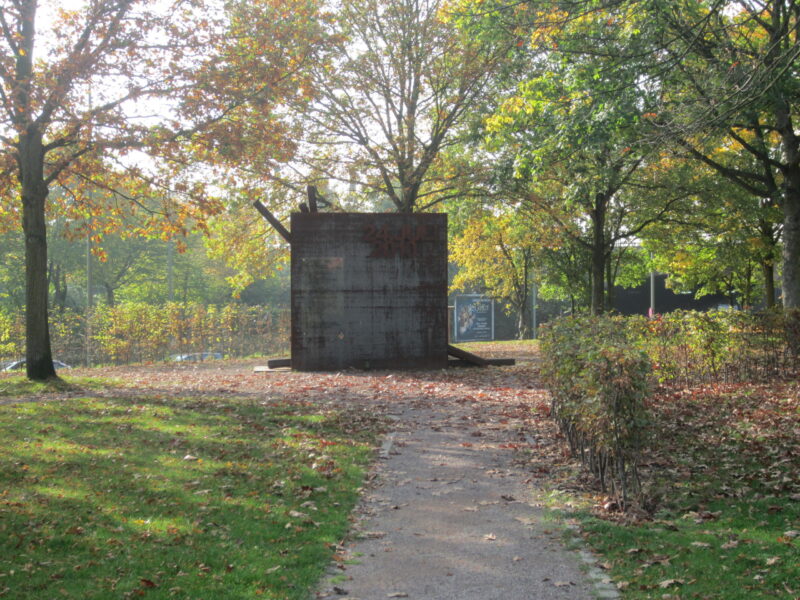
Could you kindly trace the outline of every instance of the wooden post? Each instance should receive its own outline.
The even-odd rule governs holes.
[[[314,213],[318,212],[317,197],[317,192],[316,187],[312,185],[308,185],[307,187],[308,205],[310,212]]]
[[[281,236],[290,244],[292,243],[291,234],[281,223],[258,199],[253,205]]]
[[[447,345],[447,353],[450,355],[467,362],[476,366],[484,367],[489,364],[486,359],[451,345]]]

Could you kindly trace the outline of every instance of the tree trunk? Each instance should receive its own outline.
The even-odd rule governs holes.
[[[758,226],[761,236],[761,238],[767,249],[760,254],[758,261],[764,280],[764,298],[766,309],[774,308],[776,299],[775,282],[775,259],[779,236],[776,225],[770,220],[763,218],[759,218]],[[760,204],[762,209],[770,209],[776,206],[780,206],[780,199],[777,193],[773,196],[762,200]]]
[[[783,266],[782,295],[783,305],[786,316],[786,336],[790,350],[795,357],[800,355],[800,308],[800,173],[798,173],[793,190],[789,185],[783,206],[784,215],[783,228]]]
[[[530,339],[532,336],[532,328],[530,307],[526,306],[527,303],[523,303],[518,309],[518,339],[521,340]]]
[[[515,286],[516,290],[518,317],[518,339],[521,340],[533,338],[532,318],[532,310],[530,293],[531,287],[531,252],[525,249],[522,253],[522,274],[520,279]]]
[[[53,294],[52,305],[62,315],[66,307],[67,291],[66,273],[60,264],[49,261],[48,276],[49,285],[53,287]]]
[[[739,308],[744,309],[749,309],[752,305],[753,281],[753,268],[752,263],[748,260],[745,267],[745,277],[741,292],[741,296],[739,300]]]
[[[765,305],[767,309],[772,309],[775,305],[775,283],[774,279],[775,275],[775,267],[772,259],[761,260],[760,263],[764,280],[764,291]]]
[[[109,307],[115,307],[115,297],[114,288],[110,283],[102,283],[106,293],[106,302]]]
[[[615,300],[615,295],[614,291],[616,276],[616,270],[613,263],[613,256],[611,252],[609,252],[605,260],[605,289],[606,293],[605,300],[605,307],[609,310],[614,310]]]
[[[787,309],[795,309],[800,308],[800,181],[796,190],[787,189],[787,193],[783,203],[784,220],[783,225],[783,269],[782,290],[783,306]]]
[[[604,194],[598,193],[595,198],[595,202],[591,217],[592,218],[593,236],[591,252],[591,312],[594,316],[604,313],[605,252],[605,233],[606,199]]]
[[[800,309],[800,137],[795,132],[790,104],[782,97],[777,99],[775,105],[776,127],[781,136],[781,153],[784,166],[782,170],[784,176],[781,207],[783,211],[783,267],[782,290],[783,305],[785,309]]]
[[[23,229],[25,236],[26,304],[26,372],[29,379],[36,380],[45,380],[56,376],[53,365],[49,333],[48,310],[47,245],[46,235],[45,202],[48,195],[48,188],[44,180],[44,155],[41,132],[32,125],[25,134],[20,135],[18,147],[23,210]]]

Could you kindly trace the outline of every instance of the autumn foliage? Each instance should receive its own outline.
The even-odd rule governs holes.
[[[678,390],[678,395],[702,385],[740,384],[746,382],[789,380],[796,378],[800,364],[795,346],[798,332],[792,330],[794,319],[782,312],[748,313],[737,311],[720,311],[705,313],[683,311],[648,319],[641,317],[582,317],[561,319],[543,328],[542,343],[543,364],[542,376],[552,395],[552,412],[572,450],[598,478],[604,491],[608,488],[626,507],[630,500],[645,501],[638,464],[650,447],[648,433],[665,425],[652,422],[665,409],[661,404],[666,390]]]
[[[299,73],[322,40],[321,16],[315,3],[268,0],[247,3],[116,1],[103,0],[68,7],[46,2],[2,0],[0,10],[0,192],[11,201],[0,203],[0,228],[22,224],[26,242],[26,370],[29,377],[40,381],[54,376],[48,319],[47,242],[48,215],[63,201],[71,207],[66,213],[89,221],[114,209],[115,202],[144,209],[147,232],[163,231],[163,236],[184,235],[193,228],[204,230],[204,219],[223,210],[215,192],[221,184],[235,185],[247,177],[230,172],[246,158],[261,177],[293,154],[289,124],[282,118],[287,104],[308,99],[308,83]],[[113,201],[98,204],[98,197]]]
[[[649,319],[642,317],[626,318],[626,325],[636,344],[646,352],[652,361],[655,375],[660,383],[685,386],[709,383],[734,383],[783,379],[796,374],[799,365],[796,345],[800,335],[791,311],[773,310],[756,313],[723,310],[709,312],[677,311]]]
[[[88,353],[93,364],[127,364],[166,360],[170,355],[209,352],[218,352],[227,357],[238,357],[271,354],[283,351],[288,347],[288,312],[258,306],[254,307],[239,304],[213,305],[171,303],[161,306],[132,302],[113,306],[101,305],[88,315],[67,310],[53,316],[52,341],[54,356],[73,366],[85,364],[87,351],[86,340],[87,332],[89,336]],[[24,354],[24,323],[22,315],[0,314],[0,358],[16,359]]]
[[[639,486],[637,463],[647,424],[645,404],[649,389],[651,365],[646,353],[636,347],[628,335],[621,318],[582,317],[561,319],[547,327],[542,338],[543,365],[542,375],[552,394],[552,413],[569,443],[572,452],[579,455],[584,463],[599,479],[603,489],[608,488],[625,505],[638,494]]]

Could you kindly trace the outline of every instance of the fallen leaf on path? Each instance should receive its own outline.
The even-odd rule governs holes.
[[[386,532],[378,531],[366,531],[361,534],[361,537],[371,539],[378,539],[382,538],[386,536]]]

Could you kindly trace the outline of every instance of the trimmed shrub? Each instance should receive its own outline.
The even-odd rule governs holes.
[[[630,340],[624,319],[617,317],[586,317],[561,318],[542,329],[541,345],[543,358],[542,375],[552,394],[552,412],[573,453],[597,476],[604,491],[611,493],[624,508],[633,500],[639,500],[641,490],[637,467],[648,421],[645,403],[648,394],[651,366],[648,356]]]
[[[638,346],[650,355],[658,382],[686,386],[710,382],[764,381],[796,374],[799,365],[796,345],[800,336],[800,319],[797,312],[787,313],[781,310],[752,313],[729,310],[707,312],[677,311],[649,319],[642,317],[630,317],[626,320],[630,333],[635,339]]]
[[[543,358],[542,375],[552,394],[552,411],[572,450],[599,479],[604,490],[609,489],[625,507],[631,498],[642,500],[637,465],[640,452],[645,442],[648,420],[645,404],[651,381],[656,379],[660,384],[685,387],[708,382],[737,382],[796,377],[800,366],[800,312],[778,310],[759,313],[726,310],[708,312],[678,311],[650,319],[643,317],[570,317],[557,320],[542,328],[541,346]]]

